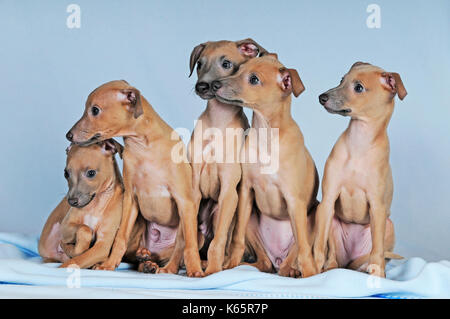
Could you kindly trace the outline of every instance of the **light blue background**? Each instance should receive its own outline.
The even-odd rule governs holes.
[[[63,175],[67,142],[64,135],[82,113],[86,97],[96,86],[113,79],[125,79],[140,90],[164,119],[172,126],[192,129],[194,121],[205,107],[205,102],[196,96],[193,90],[196,77],[188,78],[188,59],[193,46],[208,40],[253,38],[267,49],[278,53],[281,61],[288,67],[297,69],[306,87],[306,92],[293,102],[292,111],[305,136],[306,143],[322,176],[324,163],[337,137],[346,127],[348,119],[326,113],[318,102],[317,95],[337,85],[341,77],[355,61],[362,60],[400,73],[409,94],[403,102],[398,101],[389,129],[395,190],[392,213],[397,235],[397,252],[406,256],[420,256],[430,260],[449,259],[450,255],[450,99],[450,1],[230,1],[4,1],[0,2],[0,85],[1,99],[0,134],[2,138],[0,162],[0,231],[39,233],[48,215],[61,199],[67,188]],[[81,29],[66,28],[66,8],[71,2],[81,5]],[[372,2],[381,6],[382,29],[370,29],[366,27],[367,7]]]

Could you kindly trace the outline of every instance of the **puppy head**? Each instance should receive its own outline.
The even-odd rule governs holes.
[[[231,75],[237,71],[240,65],[250,59],[264,54],[268,52],[252,39],[246,39],[234,42],[230,41],[220,41],[203,43],[195,47],[192,52],[190,58],[190,75],[192,75],[194,68],[197,67],[197,71],[198,79],[195,88],[196,93],[203,99],[209,99],[214,98],[214,93],[211,88],[211,84],[214,80]]]
[[[143,113],[142,98],[138,89],[130,86],[125,80],[113,81],[104,84],[94,90],[89,95],[85,105],[85,110],[81,118],[71,129],[66,135],[67,139],[71,142],[83,145],[87,145],[116,136],[122,136],[126,134],[128,129],[136,122]]]
[[[272,109],[290,97],[291,93],[296,97],[304,91],[304,86],[296,70],[294,69],[288,69],[279,62],[275,54],[270,54],[263,57],[253,59],[242,65],[236,74],[213,82],[212,86],[218,100],[225,103],[233,104],[243,106],[262,111]]]
[[[119,152],[120,157],[123,150],[122,145],[112,139],[103,141],[83,147],[72,143],[66,150],[67,154],[66,166],[64,170],[64,175],[68,183],[69,189],[67,195],[68,202],[72,207],[81,208],[87,206],[99,192],[103,191],[115,177],[115,164],[114,154]]]
[[[391,114],[393,109],[393,100],[396,94],[402,101],[407,93],[399,74],[386,72],[382,69],[367,63],[360,62],[356,62],[351,68],[349,72],[342,78],[340,84],[336,87],[327,91],[319,96],[319,101],[325,108],[328,112],[356,118],[366,117],[371,118]]]

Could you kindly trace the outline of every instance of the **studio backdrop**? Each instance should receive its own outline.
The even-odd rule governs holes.
[[[251,37],[268,50],[276,53],[284,66],[297,69],[307,90],[293,101],[292,112],[304,135],[306,144],[314,159],[321,178],[326,159],[339,135],[346,128],[349,119],[327,113],[317,100],[319,94],[336,85],[355,61],[368,62],[401,75],[409,95],[402,101],[397,99],[394,113],[388,129],[391,149],[390,158],[394,180],[394,196],[391,212],[396,231],[396,252],[407,257],[420,256],[432,262],[450,257],[450,0],[420,1],[349,0],[343,1],[234,1],[94,1],[90,0],[54,1],[22,1],[0,0],[0,86],[1,98],[0,135],[2,139],[0,155],[0,231],[39,234],[47,217],[68,189],[62,172],[65,165],[66,132],[82,114],[87,95],[102,83],[116,79],[124,79],[139,89],[160,115],[174,128],[193,128],[194,122],[207,104],[194,93],[195,76],[189,78],[189,56],[195,45],[210,40],[237,40]]]

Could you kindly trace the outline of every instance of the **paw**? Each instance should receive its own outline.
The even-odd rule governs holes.
[[[314,260],[316,268],[318,272],[322,272],[324,270],[325,258],[323,254],[315,254],[314,256]]]
[[[156,273],[158,273],[159,266],[155,263],[151,261],[147,260],[147,261],[140,262],[138,269],[139,272],[155,274]]]
[[[205,273],[201,270],[191,270],[186,272],[188,277],[199,278],[201,278],[205,276]]]
[[[299,261],[301,276],[304,278],[306,278],[317,274],[318,273],[316,263],[311,259],[313,258],[310,258],[306,260],[303,260],[301,263],[299,259]]]
[[[81,268],[76,263],[71,261],[70,259],[69,261],[68,261],[64,263],[60,266],[58,267],[61,268],[79,268],[77,269]]]
[[[151,259],[151,252],[147,249],[143,247],[142,247],[138,249],[136,253],[136,259],[141,263],[152,260]]]
[[[120,263],[120,261],[118,264],[108,261],[107,261],[100,264],[95,265],[92,269],[97,270],[106,270],[113,271],[117,268]]]
[[[282,265],[279,270],[278,273],[279,275],[284,277],[299,278],[301,274],[299,270],[291,267],[292,266],[286,265]]]
[[[178,267],[177,267],[173,265],[167,264],[167,265],[161,268],[158,268],[156,273],[161,273],[174,274],[178,274]]]
[[[336,260],[332,260],[325,263],[324,268],[324,269],[322,270],[327,271],[338,268],[338,264]]]
[[[207,269],[206,267],[205,276],[206,276],[222,271],[222,268],[220,264],[216,264],[211,262],[208,265]]]
[[[241,263],[241,258],[237,258],[232,256],[225,264],[223,268],[226,269],[232,269],[240,265]]]
[[[370,275],[378,276],[384,278],[385,278],[385,272],[384,265],[380,265],[372,263],[367,267],[367,273]]]

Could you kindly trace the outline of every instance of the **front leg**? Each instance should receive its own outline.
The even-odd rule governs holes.
[[[372,247],[369,258],[369,264],[367,269],[368,273],[372,275],[376,275],[381,277],[385,277],[385,256],[384,258],[385,249],[384,240],[386,231],[387,209],[380,201],[374,200],[371,201],[369,197],[370,227],[372,239]]]
[[[198,233],[197,229],[198,225],[197,218],[197,213],[195,210],[195,205],[192,198],[192,190],[184,189],[177,189],[173,194],[180,216],[180,225],[182,226],[184,241],[184,259],[187,275],[191,277],[202,277],[204,274],[201,265],[198,244]]]
[[[326,247],[330,234],[330,230],[333,217],[335,213],[335,203],[339,195],[339,186],[340,181],[338,177],[334,175],[334,172],[340,170],[339,166],[331,164],[328,159],[326,164],[325,171],[322,183],[322,201],[318,206],[316,212],[314,228],[314,234],[313,253],[318,272],[323,271],[325,260]]]
[[[222,183],[221,188],[221,192],[218,201],[219,206],[217,220],[215,224],[214,237],[208,250],[208,266],[205,273],[207,275],[221,271],[223,267],[225,248],[228,241],[228,236],[229,230],[238,202],[238,197],[235,184],[226,183]]]
[[[121,261],[127,250],[128,242],[136,220],[138,215],[138,205],[131,192],[131,186],[125,189],[123,201],[123,209],[121,222],[115,238],[111,253],[109,257],[106,261],[101,264],[96,266],[95,269],[102,270],[113,270],[118,267]]]
[[[253,207],[254,195],[253,191],[247,183],[242,179],[239,189],[238,209],[237,214],[237,221],[235,227],[231,244],[231,255],[227,265],[225,265],[225,268],[230,269],[238,266],[241,262],[243,255],[245,251],[245,240],[247,228]]]
[[[286,200],[288,212],[290,217],[297,248],[297,264],[302,277],[308,277],[317,274],[317,269],[312,254],[311,247],[308,240],[307,210],[307,206],[305,202],[293,196],[287,196]]]

